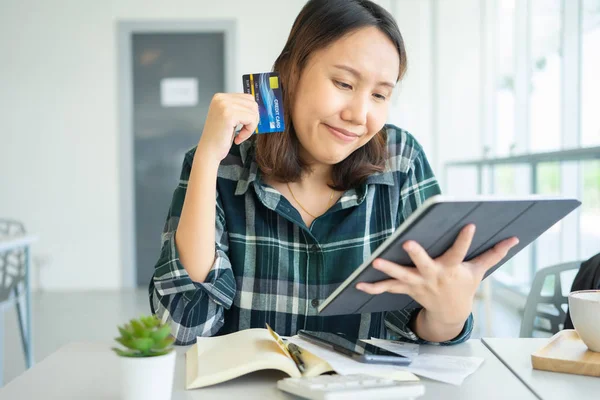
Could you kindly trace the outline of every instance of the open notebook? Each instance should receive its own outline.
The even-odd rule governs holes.
[[[198,337],[197,342],[186,353],[186,389],[198,388],[219,383],[259,370],[274,369],[282,371],[293,377],[309,376],[316,376],[333,370],[328,363],[306,351],[302,351],[302,358],[305,364],[305,370],[303,375],[285,347],[280,345],[267,329],[258,328],[245,330],[222,336],[212,337]]]
[[[304,372],[302,373],[280,337],[270,329],[255,328],[215,337],[198,337],[196,342],[186,353],[186,389],[194,389],[212,385],[230,380],[255,371],[272,369],[282,371],[293,377],[311,377],[334,371],[328,362],[301,348],[301,356],[304,363]],[[409,372],[405,372],[400,380],[412,381],[419,380],[416,376]]]

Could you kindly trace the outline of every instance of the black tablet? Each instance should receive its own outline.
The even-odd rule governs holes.
[[[515,236],[519,238],[519,244],[512,248],[503,259],[486,273],[485,278],[547,230],[579,206],[581,202],[575,199],[536,196],[514,199],[478,197],[466,200],[458,200],[439,195],[429,198],[383,243],[321,304],[318,310],[320,315],[339,315],[399,310],[416,303],[409,295],[386,293],[371,295],[354,288],[358,282],[376,282],[390,278],[386,274],[373,268],[371,264],[376,258],[382,258],[401,265],[414,266],[410,258],[401,246],[408,240],[415,240],[425,249],[432,258],[437,258],[452,246],[461,229],[470,223],[476,224],[476,232],[466,258],[469,260],[483,253],[502,240]]]

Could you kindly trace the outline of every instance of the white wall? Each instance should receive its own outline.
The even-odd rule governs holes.
[[[481,36],[482,4],[490,5],[488,0],[399,0],[394,4],[394,0],[383,0],[378,2],[393,11],[406,42],[409,64],[409,69],[390,120],[415,134],[424,147],[434,171],[444,187],[444,166],[447,161],[479,158],[482,154],[481,132],[484,128],[482,120],[486,97],[483,91],[483,52],[486,38]],[[453,180],[453,194],[476,193],[475,174],[454,169],[450,176]]]
[[[453,160],[481,158],[482,152],[481,133],[482,127],[482,79],[481,60],[482,56],[481,15],[481,4],[487,0],[437,0],[438,8],[435,29],[436,33],[435,56],[435,77],[438,89],[435,101],[436,125],[432,140],[435,144],[436,159],[434,160],[435,170],[439,176],[443,178],[443,166],[448,161]],[[473,183],[472,179],[465,183],[465,190],[472,191]]]
[[[0,216],[10,216],[24,221],[30,231],[39,235],[40,240],[33,250],[34,260],[41,264],[39,281],[34,274],[34,285],[40,284],[45,289],[110,289],[122,286],[119,247],[118,173],[117,56],[116,22],[120,20],[196,19],[235,18],[238,24],[236,75],[251,71],[268,70],[284,44],[292,23],[305,0],[267,1],[230,0],[218,2],[203,0],[148,1],[142,0],[84,1],[79,0],[3,0],[0,4],[0,155]],[[412,131],[428,150],[433,147],[431,132],[431,95],[430,0],[399,0],[394,6],[409,54],[409,70],[390,120]],[[447,124],[451,135],[470,124],[453,114],[459,109],[440,104],[440,121]],[[441,0],[442,10],[467,21],[471,12],[455,12],[449,0]],[[456,61],[441,57],[448,73],[463,75]],[[464,89],[455,79],[439,87],[447,92]],[[445,29],[456,31],[456,21],[439,21]],[[440,137],[442,148],[456,144],[448,136]],[[471,91],[466,91],[460,98],[467,104],[472,104]],[[470,30],[455,32],[471,43]],[[392,9],[392,0],[382,1],[382,5]],[[466,58],[463,62],[468,67],[472,60]]]
[[[405,79],[401,82],[390,118],[390,122],[394,123],[412,133],[424,147],[430,160],[436,158],[435,147],[432,141],[432,114],[433,110],[432,103],[432,82],[431,75],[433,70],[432,66],[431,25],[431,0],[398,0],[394,7],[393,0],[388,0],[389,6],[381,1],[380,3],[393,12],[404,38],[408,61],[408,68]]]
[[[41,236],[33,254],[48,261],[41,269],[41,283],[45,289],[102,289],[119,287],[121,283],[119,245],[118,174],[116,20],[239,18],[237,72],[268,70],[284,43],[293,20],[304,2],[287,0],[284,8],[279,1],[263,1],[261,7],[244,0],[219,2],[205,1],[81,1],[77,0],[39,1],[4,0],[1,4],[0,19],[1,88],[0,93],[0,184],[3,194],[0,199],[0,215],[24,220],[29,230]]]

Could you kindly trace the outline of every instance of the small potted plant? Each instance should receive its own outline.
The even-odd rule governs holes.
[[[174,339],[171,335],[170,325],[162,323],[156,316],[143,316],[138,319],[133,319],[127,324],[117,327],[121,335],[114,339],[126,348],[124,349],[112,347],[120,359],[121,367],[121,382],[122,398],[126,400],[167,400],[171,398],[176,354],[173,348]]]

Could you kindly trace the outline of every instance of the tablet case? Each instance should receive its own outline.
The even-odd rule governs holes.
[[[384,293],[377,295],[371,295],[356,289],[355,285],[360,282],[376,282],[390,278],[382,272],[372,268],[371,263],[375,258],[384,258],[400,265],[414,266],[409,256],[402,248],[402,244],[411,239],[416,241],[424,247],[432,258],[436,258],[443,254],[454,242],[462,228],[469,223],[476,224],[476,232],[466,258],[469,260],[483,253],[502,240],[515,236],[519,238],[519,244],[512,248],[506,256],[486,273],[485,278],[581,204],[579,200],[533,196],[522,199],[477,198],[473,200],[455,200],[439,195],[430,198],[403,223],[390,238],[380,245],[364,263],[323,302],[319,308],[319,316],[339,315],[399,310],[409,306],[419,306],[410,296],[403,294]]]

